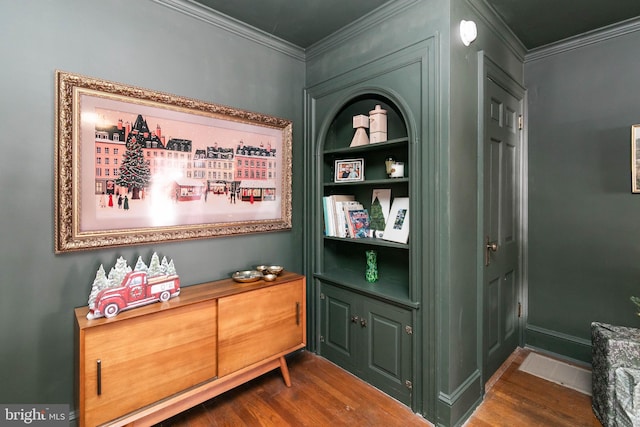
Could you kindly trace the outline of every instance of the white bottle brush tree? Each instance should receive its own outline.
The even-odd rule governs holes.
[[[135,266],[134,269],[134,271],[141,271],[148,272],[148,268],[144,261],[143,261],[141,256],[139,256]]]
[[[92,285],[91,291],[88,300],[88,305],[90,309],[94,309],[93,305],[95,301],[97,294],[102,290],[110,287],[110,283],[106,275],[103,265],[101,264],[96,274],[96,276]]]
[[[154,252],[151,259],[148,270],[147,272],[149,277],[153,277],[157,276],[162,275],[164,274],[158,255]]]
[[[112,287],[120,286],[126,274],[132,271],[131,267],[127,266],[127,261],[123,257],[119,257],[116,262],[115,266],[110,270],[108,277],[110,282]]]

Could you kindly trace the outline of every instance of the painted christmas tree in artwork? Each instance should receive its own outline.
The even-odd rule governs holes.
[[[385,223],[384,216],[380,202],[377,196],[373,200],[371,207],[370,220],[370,228],[373,230],[385,230]]]
[[[139,114],[126,140],[126,150],[121,164],[119,170],[119,176],[116,182],[117,185],[127,188],[132,194],[132,199],[140,199],[140,190],[146,187],[150,180],[151,174],[149,166],[144,158],[143,145],[144,141],[149,138],[150,133],[146,121]]]

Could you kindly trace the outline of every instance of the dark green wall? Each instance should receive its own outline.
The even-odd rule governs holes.
[[[529,202],[528,313],[527,344],[585,361],[590,362],[590,322],[597,321],[630,326],[640,326],[629,297],[640,294],[640,225],[639,219],[640,195],[631,194],[630,157],[630,126],[640,122],[640,87],[638,83],[640,33],[636,31],[618,37],[602,39],[594,44],[568,45],[563,53],[531,56],[525,64],[525,78],[528,91]]]
[[[0,166],[0,285],[0,403],[69,403],[73,409],[74,360],[73,341],[73,307],[85,305],[95,273],[101,263],[109,269],[120,255],[132,263],[140,254],[147,260],[154,251],[173,259],[184,286],[227,277],[233,271],[266,262],[275,262],[295,271],[302,271],[301,184],[293,179],[293,231],[53,255],[54,149],[54,71],[58,69],[286,118],[293,121],[293,177],[301,173],[302,90],[305,76],[304,62],[295,55],[285,54],[149,0],[131,2],[127,0],[75,0],[43,1],[2,2],[0,17],[2,66],[1,70],[0,121],[2,127]]]

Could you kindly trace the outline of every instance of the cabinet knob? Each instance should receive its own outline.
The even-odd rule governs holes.
[[[357,316],[352,316],[351,318],[351,322],[353,323],[357,323],[359,319],[359,317]]]
[[[367,322],[363,317],[360,321],[361,327],[363,327],[363,328],[367,326]]]

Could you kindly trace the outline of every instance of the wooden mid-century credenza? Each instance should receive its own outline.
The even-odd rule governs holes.
[[[273,282],[258,281],[249,283],[238,283],[229,279],[183,287],[179,296],[163,303],[157,303],[123,312],[112,318],[86,319],[88,307],[76,308],[77,366],[79,423],[80,427],[136,425],[150,425],[168,418],[276,368],[280,368],[287,387],[291,385],[285,355],[306,346],[306,285],[304,276],[285,271]]]

